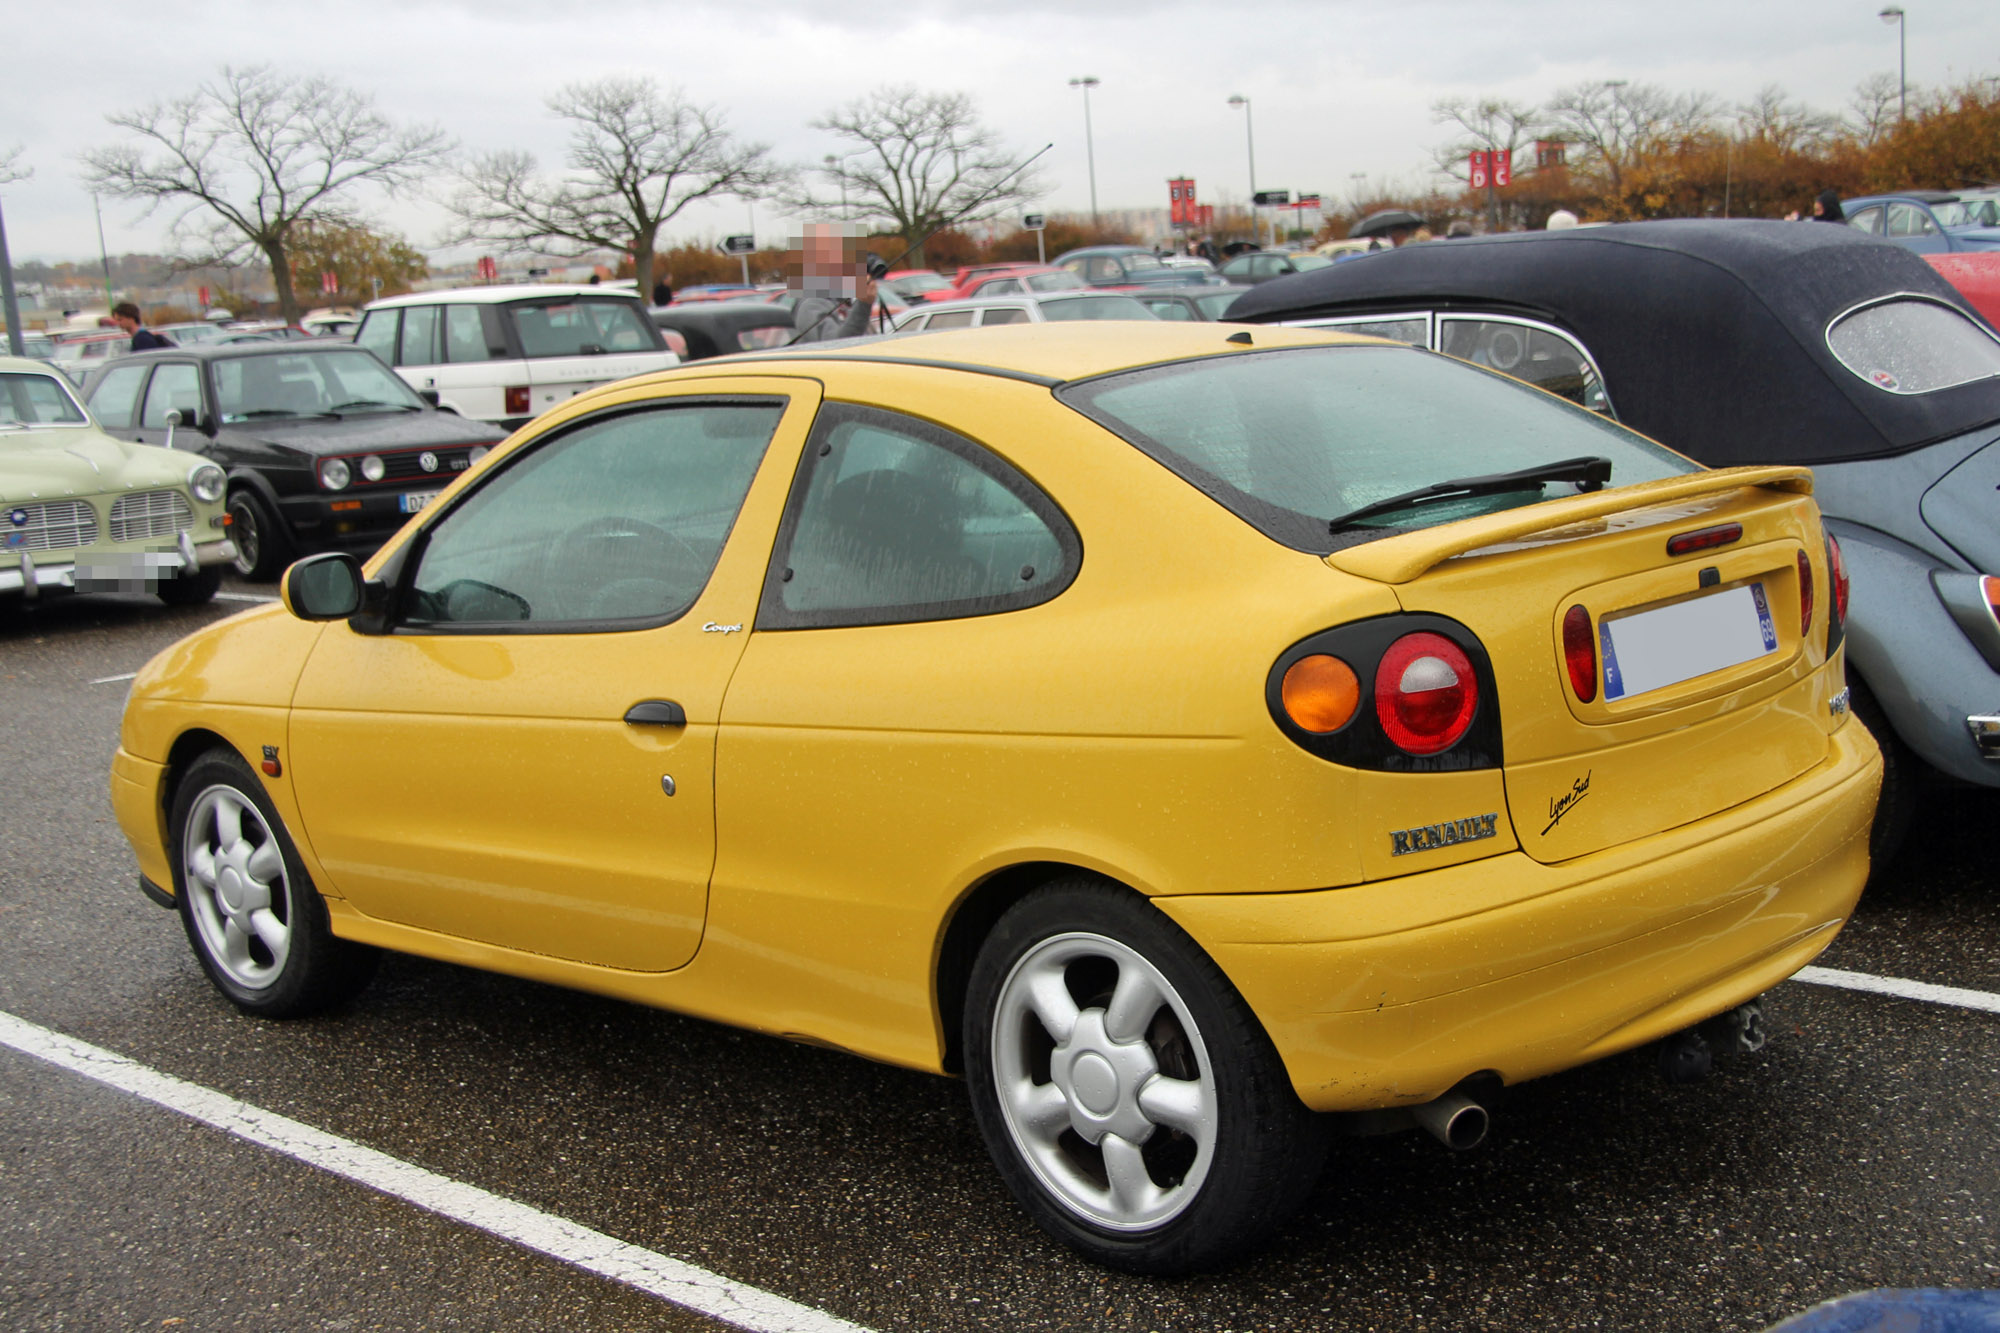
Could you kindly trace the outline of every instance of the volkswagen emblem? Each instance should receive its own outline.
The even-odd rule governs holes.
[[[10,522],[16,527],[23,527],[29,522],[28,512],[23,508],[15,508],[8,515]]]
[[[438,469],[439,461],[437,454],[428,450],[420,455],[418,462],[425,473],[433,473]]]

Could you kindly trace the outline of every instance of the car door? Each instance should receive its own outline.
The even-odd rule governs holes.
[[[1950,250],[1949,242],[1926,208],[1916,203],[1898,202],[1887,205],[1886,238],[1919,254],[1944,253]]]
[[[200,367],[192,361],[163,361],[154,365],[154,372],[146,386],[137,428],[132,431],[132,438],[141,443],[159,445],[165,442],[168,431],[167,413],[180,411],[183,425],[175,431],[177,445],[183,445],[195,432],[195,422],[206,414],[201,383]]]
[[[699,947],[715,850],[714,757],[720,706],[752,619],[786,485],[820,394],[811,381],[729,378],[655,391],[556,428],[485,473],[428,520],[398,556],[397,599],[386,634],[331,624],[314,649],[294,695],[288,758],[307,837],[332,892],[375,919],[501,947],[625,970],[659,972],[683,965]]]

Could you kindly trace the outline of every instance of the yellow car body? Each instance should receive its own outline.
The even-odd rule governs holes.
[[[853,348],[718,359],[581,395],[510,438],[367,564],[377,575],[464,492],[575,423],[683,397],[754,395],[785,406],[718,559],[693,605],[669,623],[626,632],[379,634],[263,607],[199,632],[158,656],[135,680],[110,781],[115,810],[151,886],[173,891],[175,782],[197,753],[219,745],[264,768],[263,787],[341,938],[660,1006],[919,1069],[955,1072],[970,961],[1004,906],[1050,876],[1081,871],[1140,895],[1187,932],[1250,1005],[1301,1102],[1318,1112],[1425,1104],[1472,1078],[1529,1079],[1658,1039],[1753,999],[1829,944],[1861,893],[1880,756],[1847,716],[1829,573],[1808,475],[1798,468],[1692,472],[1389,535],[1322,555],[1283,547],[1059,398],[1051,386],[1147,364],[1362,342],[1336,335],[1259,328],[1249,349],[1224,326],[1072,325],[919,336]],[[875,403],[945,426],[999,454],[1050,496],[1081,538],[1081,563],[1058,596],[1006,613],[837,628],[759,629],[773,551],[822,404]],[[1332,626],[1414,613],[1456,619],[1481,638],[1500,684],[1503,764],[1464,771],[1364,771],[1314,755],[1274,724],[1268,687],[1282,653]],[[1580,597],[1603,609],[1670,602],[1695,592],[1761,579],[1778,614],[1775,653],[1624,701],[1579,702],[1565,683],[1562,609]],[[1740,543],[1669,562],[1658,551],[1671,533],[1739,523]],[[670,696],[686,709],[684,727],[638,727],[620,721],[634,702]],[[1802,566],[1821,580],[1818,604],[1800,625]]]

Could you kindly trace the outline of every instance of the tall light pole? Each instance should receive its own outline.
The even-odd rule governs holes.
[[[1906,26],[1905,11],[1901,6],[1891,4],[1879,11],[1879,16],[1884,23],[1897,26],[1899,37],[1899,123],[1906,120],[1907,114],[1906,39]]]
[[[1069,78],[1069,87],[1082,87],[1086,129],[1087,165],[1090,189],[1092,223],[1095,230],[1099,225],[1099,213],[1094,170],[1094,145],[1090,106],[1090,90],[1100,84],[1101,79],[1087,75]]]
[[[1250,188],[1250,198],[1253,221],[1253,238],[1256,228],[1257,216],[1255,198],[1257,192],[1255,187],[1254,134],[1251,100],[1239,93],[1231,95],[1227,102],[1230,106],[1243,108],[1246,120],[1246,143],[1248,151],[1248,157]]]
[[[848,207],[844,172],[839,165],[842,159],[833,154],[826,154],[822,160],[829,174],[835,174],[841,197],[841,216],[844,221],[847,217]]]

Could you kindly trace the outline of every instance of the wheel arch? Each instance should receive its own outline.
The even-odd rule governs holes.
[[[225,750],[248,762],[239,749],[224,736],[207,728],[193,727],[177,736],[169,750],[157,797],[160,825],[163,835],[163,846],[172,847],[172,831],[169,818],[174,797],[187,770],[204,754],[217,749]]]

